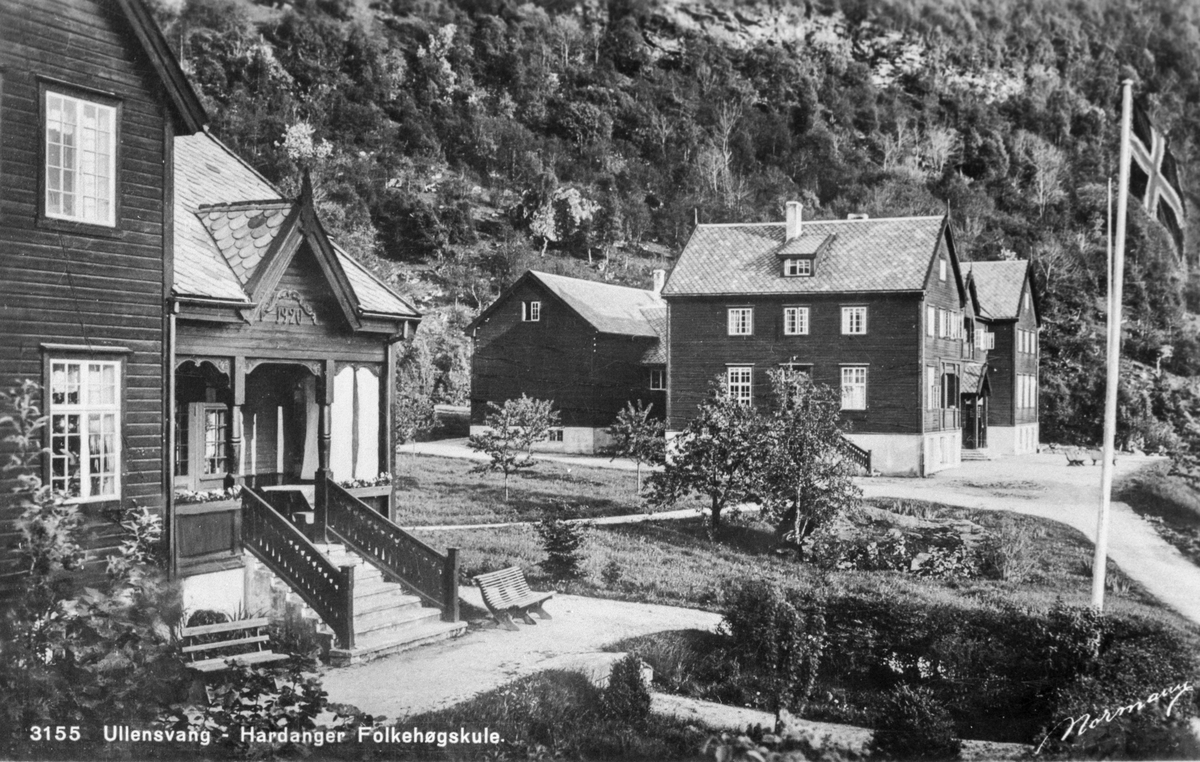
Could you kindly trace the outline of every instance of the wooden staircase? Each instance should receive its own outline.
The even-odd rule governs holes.
[[[444,555],[429,547],[335,485],[326,483],[317,493],[317,505],[311,507],[299,491],[242,490],[244,541],[247,550],[298,597],[334,640],[329,662],[334,666],[346,666],[459,635],[467,628],[458,615],[456,548]]]
[[[457,637],[468,627],[464,621],[445,622],[441,608],[431,605],[401,583],[387,580],[382,571],[343,545],[316,543],[316,547],[337,566],[354,566],[353,616],[354,632],[353,648],[333,647],[330,652],[331,666],[344,666],[367,661],[430,643]]]

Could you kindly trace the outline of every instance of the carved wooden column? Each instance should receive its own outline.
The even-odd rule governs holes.
[[[245,402],[245,390],[246,362],[244,357],[237,356],[231,359],[231,366],[229,375],[232,395],[232,401],[229,412],[230,418],[230,431],[225,484],[226,488],[236,486],[241,464],[243,441],[243,426],[242,409]]]
[[[317,400],[318,408],[318,463],[315,475],[315,487],[314,492],[317,536],[327,542],[328,492],[328,483],[330,476],[330,454],[331,450],[332,406],[334,391],[335,363],[331,360],[325,360],[322,366],[322,375],[318,380]]]

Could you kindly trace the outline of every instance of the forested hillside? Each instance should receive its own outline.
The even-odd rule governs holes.
[[[498,0],[315,0],[253,4],[244,0],[154,0],[155,11],[213,117],[212,130],[286,190],[295,190],[302,168],[311,170],[328,227],[431,314],[411,351],[419,382],[446,400],[465,394],[463,322],[528,267],[648,287],[650,270],[681,247],[695,221],[781,220],[785,200],[800,199],[812,218],[942,213],[949,208],[965,259],[1028,258],[1034,263],[1044,315],[1043,440],[1093,440],[1098,436],[1101,402],[1106,180],[1116,174],[1118,87],[1125,75],[1148,97],[1154,120],[1170,134],[1186,180],[1200,155],[1200,12],[1185,0],[893,0],[825,0],[792,5],[657,2],[653,0],[515,3]],[[1126,353],[1187,377],[1200,372],[1200,345],[1185,308],[1200,309],[1200,293],[1161,227],[1134,207],[1130,219]],[[1191,421],[1193,399],[1183,383],[1137,374],[1124,395],[1122,437],[1127,443],[1175,447],[1199,433]],[[1197,258],[1197,230],[1193,213],[1186,260]]]

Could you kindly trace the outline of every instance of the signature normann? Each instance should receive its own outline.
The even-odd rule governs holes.
[[[1053,726],[1033,754],[1038,754],[1057,728],[1066,723],[1066,729],[1059,740],[1065,741],[1074,733],[1077,738],[1101,725],[1109,723],[1123,715],[1141,711],[1147,707],[1170,697],[1170,701],[1166,708],[1166,715],[1169,717],[1175,705],[1184,694],[1196,690],[1191,680],[1185,681],[1148,695],[1144,700],[1139,700],[1127,705],[1118,707],[1114,710],[1110,708],[1093,717],[1090,713],[1084,713],[1076,717],[1068,717]]]

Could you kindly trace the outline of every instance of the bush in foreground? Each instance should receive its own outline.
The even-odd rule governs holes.
[[[892,691],[884,700],[871,744],[872,757],[881,759],[918,760],[945,760],[958,758],[961,750],[961,740],[956,736],[954,722],[945,706],[938,702],[927,688],[902,685]]]

